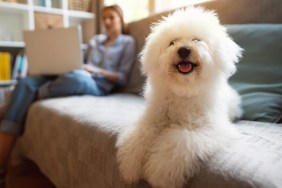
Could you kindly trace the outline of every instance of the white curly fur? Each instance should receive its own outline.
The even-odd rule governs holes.
[[[147,78],[147,83],[145,89],[145,96],[147,100],[146,109],[136,124],[126,129],[119,135],[117,143],[117,158],[121,174],[126,182],[133,183],[145,178],[153,187],[170,188],[182,187],[187,180],[197,173],[202,161],[207,159],[213,153],[226,147],[238,134],[231,121],[241,115],[239,95],[228,85],[227,80],[236,70],[235,64],[241,55],[242,49],[232,41],[226,32],[225,27],[221,26],[215,13],[201,8],[190,7],[176,12],[154,25],[151,32],[141,53],[142,69]],[[175,66],[179,61],[178,49],[182,47],[187,47],[191,50],[189,61],[194,62],[198,65],[193,71],[187,74],[180,74]],[[171,41],[176,41],[171,45]]]

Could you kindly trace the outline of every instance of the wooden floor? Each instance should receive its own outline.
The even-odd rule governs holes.
[[[55,188],[55,186],[43,175],[35,164],[31,161],[27,159],[20,156],[17,151],[14,151],[11,158],[8,168],[5,188]]]

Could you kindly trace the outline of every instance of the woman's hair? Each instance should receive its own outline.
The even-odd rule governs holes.
[[[106,10],[112,10],[116,12],[120,18],[122,27],[122,34],[128,34],[128,29],[126,23],[124,21],[123,12],[120,6],[116,5],[110,5],[112,6],[107,6],[102,9],[102,13],[103,12]]]

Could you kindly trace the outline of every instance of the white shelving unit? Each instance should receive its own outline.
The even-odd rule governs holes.
[[[22,3],[17,3],[0,1],[0,47],[17,48],[23,48],[25,45],[23,41],[23,30],[35,30],[35,13],[45,13],[62,16],[63,20],[63,27],[67,27],[77,25],[81,23],[82,21],[92,19],[96,16],[93,13],[71,10],[68,9],[68,0],[52,0],[52,7],[45,7],[38,4],[39,0],[18,0]]]
[[[92,20],[95,18],[95,14],[88,12],[72,10],[68,9],[69,5],[68,4],[69,0],[17,0],[18,3],[0,0],[0,51],[2,50],[10,52],[13,56],[17,55],[19,51],[25,47],[25,44],[23,40],[23,30],[33,30],[37,28],[36,21],[36,17],[38,14],[50,16],[59,16],[60,26],[64,27],[68,27],[77,25],[82,24],[83,21]],[[14,80],[8,80],[4,81],[0,81],[0,104],[1,102],[1,89],[12,86],[17,82]],[[51,1],[51,6],[44,6],[40,4],[46,2]],[[86,48],[86,44],[82,44],[82,49]]]

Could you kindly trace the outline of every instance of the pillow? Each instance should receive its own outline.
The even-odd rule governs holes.
[[[245,120],[261,121],[265,122],[282,123],[282,24],[240,24],[238,25],[226,25],[228,33],[230,34],[234,41],[244,49],[243,57],[237,65],[237,72],[229,80],[230,84],[238,91],[242,98],[242,107],[244,112],[242,119]]]

